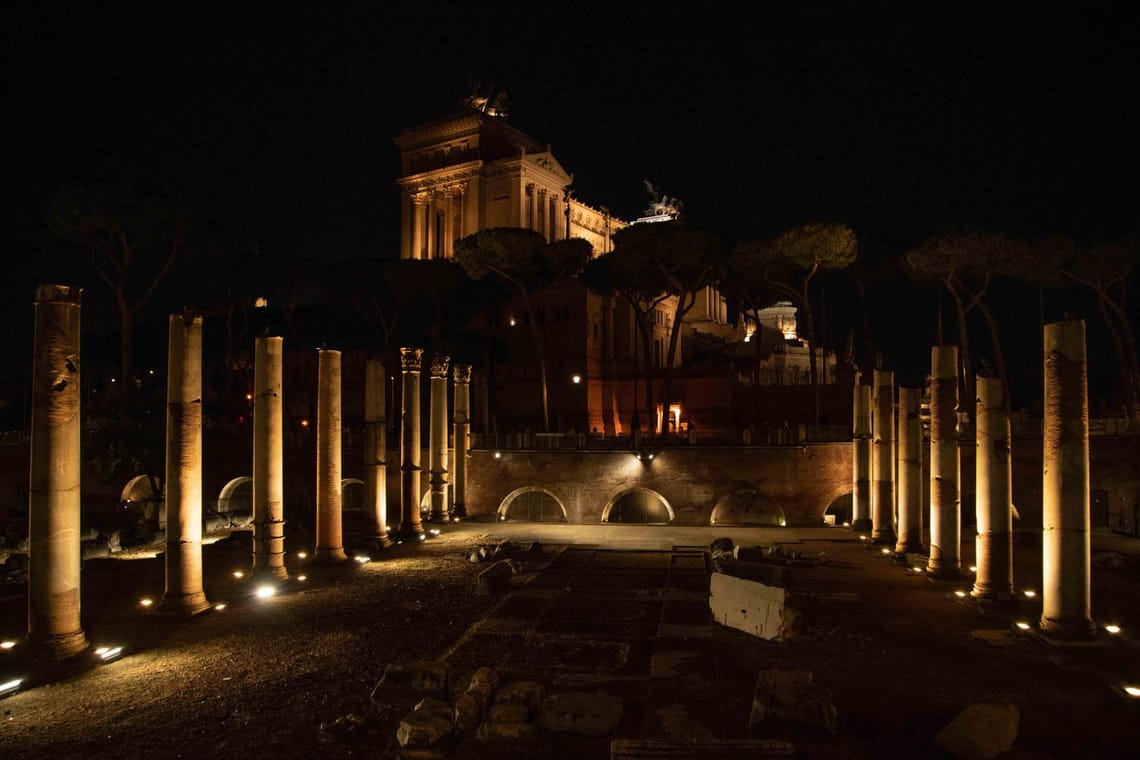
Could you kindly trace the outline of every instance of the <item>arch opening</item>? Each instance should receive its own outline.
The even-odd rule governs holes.
[[[365,507],[364,498],[365,498],[364,489],[365,484],[362,479],[350,478],[341,480],[341,489],[342,511],[360,512],[364,511]]]
[[[248,476],[240,476],[229,481],[220,491],[217,502],[217,512],[224,514],[235,513],[252,513],[253,479]]]
[[[605,523],[650,524],[668,524],[674,520],[674,511],[665,498],[655,491],[645,488],[635,488],[623,492],[610,501],[603,513],[601,521]]]
[[[750,486],[741,486],[734,489],[718,501],[710,518],[710,525],[781,526],[785,524],[785,516],[779,504],[769,496]]]
[[[499,520],[552,523],[550,522],[567,522],[566,510],[557,497],[545,489],[530,487],[516,490],[506,497],[498,509]]]
[[[849,526],[852,519],[853,509],[853,493],[849,492],[836,498],[830,503],[825,511],[823,520],[825,524],[839,526]]]

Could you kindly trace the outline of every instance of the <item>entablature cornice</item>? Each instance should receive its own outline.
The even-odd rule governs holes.
[[[461,183],[465,183],[480,176],[483,165],[483,161],[473,161],[468,163],[443,169],[411,175],[397,179],[397,185],[402,190],[412,192],[432,191]]]

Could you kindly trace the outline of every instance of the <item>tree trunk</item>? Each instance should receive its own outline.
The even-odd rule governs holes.
[[[654,422],[655,418],[653,400],[652,341],[648,323],[648,318],[650,311],[643,315],[638,315],[638,323],[639,331],[642,341],[646,379],[646,427],[647,435],[652,437],[655,429]]]
[[[988,327],[995,360],[996,369],[1002,386],[1004,410],[1008,415],[1011,411],[1011,402],[1010,389],[1004,357],[1004,352],[1000,340],[995,318],[992,312],[984,302],[979,299],[977,305]]]
[[[813,397],[813,425],[819,425],[820,417],[820,397],[816,353],[814,317],[812,311],[812,307],[808,293],[808,284],[811,279],[805,279],[802,295],[809,347],[809,375]]]
[[[131,398],[133,394],[133,383],[132,379],[133,371],[133,312],[124,294],[120,291],[117,295],[117,305],[120,324],[120,373],[119,382],[120,392],[124,398]]]
[[[1130,421],[1138,421],[1138,406],[1140,400],[1135,377],[1132,373],[1129,359],[1124,346],[1124,341],[1113,314],[1109,310],[1105,299],[1099,290],[1097,300],[1099,311],[1111,337],[1119,368],[1122,385],[1121,392],[1123,405]]]
[[[943,282],[954,300],[958,329],[959,347],[960,381],[964,389],[959,406],[959,412],[964,406],[970,420],[973,419],[974,400],[976,396],[974,389],[973,370],[970,356],[968,332],[966,320],[966,311],[959,294],[949,282]]]
[[[546,359],[542,340],[532,302],[529,292],[520,287],[519,289],[526,307],[540,372],[540,386],[543,417],[543,432],[550,433],[549,416],[548,380]]]

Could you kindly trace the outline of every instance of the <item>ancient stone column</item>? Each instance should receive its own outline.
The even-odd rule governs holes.
[[[871,447],[872,443],[871,426],[871,386],[860,382],[857,375],[854,387],[853,473],[852,530],[860,532],[870,531],[872,527],[871,518]]]
[[[471,365],[458,364],[453,366],[454,393],[453,412],[453,446],[452,489],[453,501],[452,514],[453,518],[466,518],[467,454],[469,443],[470,417],[470,395]]]
[[[194,615],[210,607],[203,590],[202,541],[203,512],[202,493],[202,316],[184,314],[169,316],[166,434],[165,494],[167,520],[165,561],[166,581],[163,603],[164,611],[181,615]]]
[[[447,522],[449,518],[449,508],[447,500],[447,466],[448,432],[447,405],[447,378],[449,363],[449,356],[435,355],[431,364],[429,446],[430,500],[431,504],[430,519],[434,522]]]
[[[1044,441],[1043,464],[1043,577],[1041,631],[1058,638],[1089,638],[1096,632],[1090,615],[1090,510],[1088,408],[1085,326],[1081,319],[1047,324],[1044,329]]]
[[[894,524],[894,402],[893,372],[874,370],[875,393],[872,420],[873,431],[872,454],[872,540],[876,543],[894,543],[896,539]]]
[[[426,193],[417,193],[412,196],[413,208],[412,248],[411,255],[412,259],[426,258],[424,250],[425,241],[424,237],[427,224],[427,207],[428,199]]]
[[[391,544],[387,529],[386,489],[387,479],[386,467],[387,445],[385,384],[386,376],[383,365],[378,360],[370,359],[365,363],[365,436],[363,453],[365,469],[365,508],[372,526],[372,535],[368,538],[380,548]]]
[[[288,577],[284,561],[284,531],[283,412],[282,379],[283,337],[261,336],[255,339],[253,440],[253,519],[254,535],[253,575],[258,578],[284,579]]]
[[[1003,391],[1000,379],[978,376],[976,382],[977,395],[976,414],[976,451],[975,460],[976,482],[976,575],[972,595],[986,600],[1007,600],[1012,598],[1012,507],[1010,425],[1003,401]]]
[[[32,384],[29,510],[28,642],[35,658],[58,662],[82,652],[89,646],[80,622],[80,502],[81,497],[80,410],[80,313],[81,289],[68,286],[40,284],[36,290]]]
[[[923,548],[921,537],[923,504],[922,495],[922,429],[919,415],[922,391],[914,388],[900,388],[898,407],[898,540],[895,549],[896,553],[921,552]]]
[[[424,536],[420,515],[420,461],[421,455],[420,440],[420,374],[422,362],[422,348],[401,348],[402,384],[401,447],[401,524],[399,532],[404,540],[421,540]]]
[[[930,500],[930,552],[927,571],[934,576],[947,578],[956,577],[960,571],[960,555],[959,474],[960,470],[958,438],[957,346],[934,346],[932,350],[932,368],[930,390]]]
[[[347,559],[343,546],[342,523],[341,367],[341,351],[321,348],[318,352],[318,383],[316,477],[316,543],[314,557],[316,561],[335,562]]]

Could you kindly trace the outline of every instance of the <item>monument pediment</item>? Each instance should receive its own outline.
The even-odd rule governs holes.
[[[558,177],[562,180],[564,184],[568,184],[572,179],[572,175],[566,171],[553,155],[551,151],[548,149],[540,153],[534,154],[527,154],[524,159],[527,166],[533,166]]]

